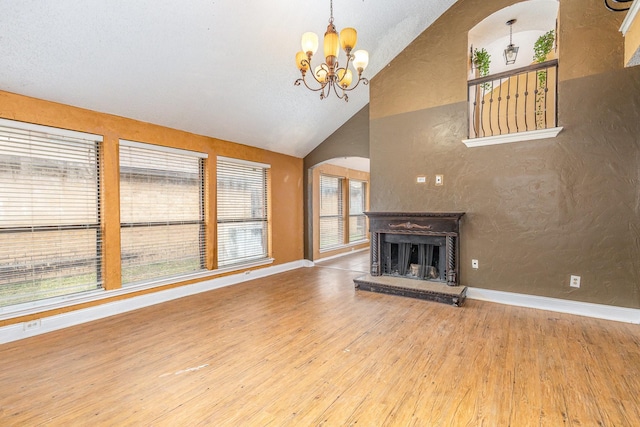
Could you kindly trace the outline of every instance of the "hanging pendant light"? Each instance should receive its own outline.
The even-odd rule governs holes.
[[[516,19],[511,19],[505,23],[509,26],[510,34],[509,44],[504,51],[504,56],[506,65],[510,65],[514,64],[516,60],[519,47],[515,46],[512,41],[512,26],[516,21]]]
[[[347,92],[356,88],[360,82],[367,86],[368,80],[361,76],[368,64],[369,58],[368,52],[364,50],[359,50],[352,53],[357,41],[357,31],[353,28],[344,28],[339,35],[333,23],[333,2],[330,0],[330,19],[324,36],[323,45],[325,61],[314,68],[311,75],[319,87],[311,87],[306,80],[307,71],[311,68],[311,60],[318,48],[318,36],[312,32],[304,33],[301,40],[302,50],[296,53],[296,64],[301,73],[302,77],[296,80],[294,84],[298,86],[303,83],[309,89],[313,91],[320,91],[320,98],[323,99],[329,96],[332,90],[338,98],[348,101]],[[346,53],[346,63],[344,67],[340,67],[338,60],[340,47]],[[352,87],[354,74],[349,68],[350,63],[357,73],[357,79]]]

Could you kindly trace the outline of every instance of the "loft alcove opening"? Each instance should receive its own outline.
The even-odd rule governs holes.
[[[561,129],[557,125],[557,72],[558,58],[557,43],[553,43],[551,51],[542,63],[534,62],[534,45],[540,37],[553,30],[557,42],[559,1],[555,0],[526,0],[501,9],[483,19],[468,31],[468,57],[469,138],[462,141],[469,147],[524,141],[557,136]],[[482,77],[471,59],[475,49],[484,49],[490,56],[489,73]],[[519,49],[515,63],[505,64],[504,51],[511,41]],[[511,37],[507,23],[513,21]]]

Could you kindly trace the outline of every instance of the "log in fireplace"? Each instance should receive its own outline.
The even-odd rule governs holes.
[[[371,237],[371,263],[370,274],[354,280],[356,287],[362,289],[435,300],[460,305],[464,299],[467,288],[459,285],[459,236],[460,220],[465,212],[421,212],[417,213],[399,212],[367,212]]]

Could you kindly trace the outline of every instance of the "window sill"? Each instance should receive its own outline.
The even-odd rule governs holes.
[[[555,127],[553,128],[543,129],[516,133],[499,135],[495,136],[469,139],[462,140],[463,143],[469,148],[518,142],[522,142],[540,139],[553,138],[557,136],[564,127]]]

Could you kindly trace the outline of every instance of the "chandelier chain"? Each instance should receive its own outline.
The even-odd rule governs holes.
[[[333,2],[334,1],[330,0],[330,18],[329,22],[332,23],[333,23],[334,20],[333,15]]]

